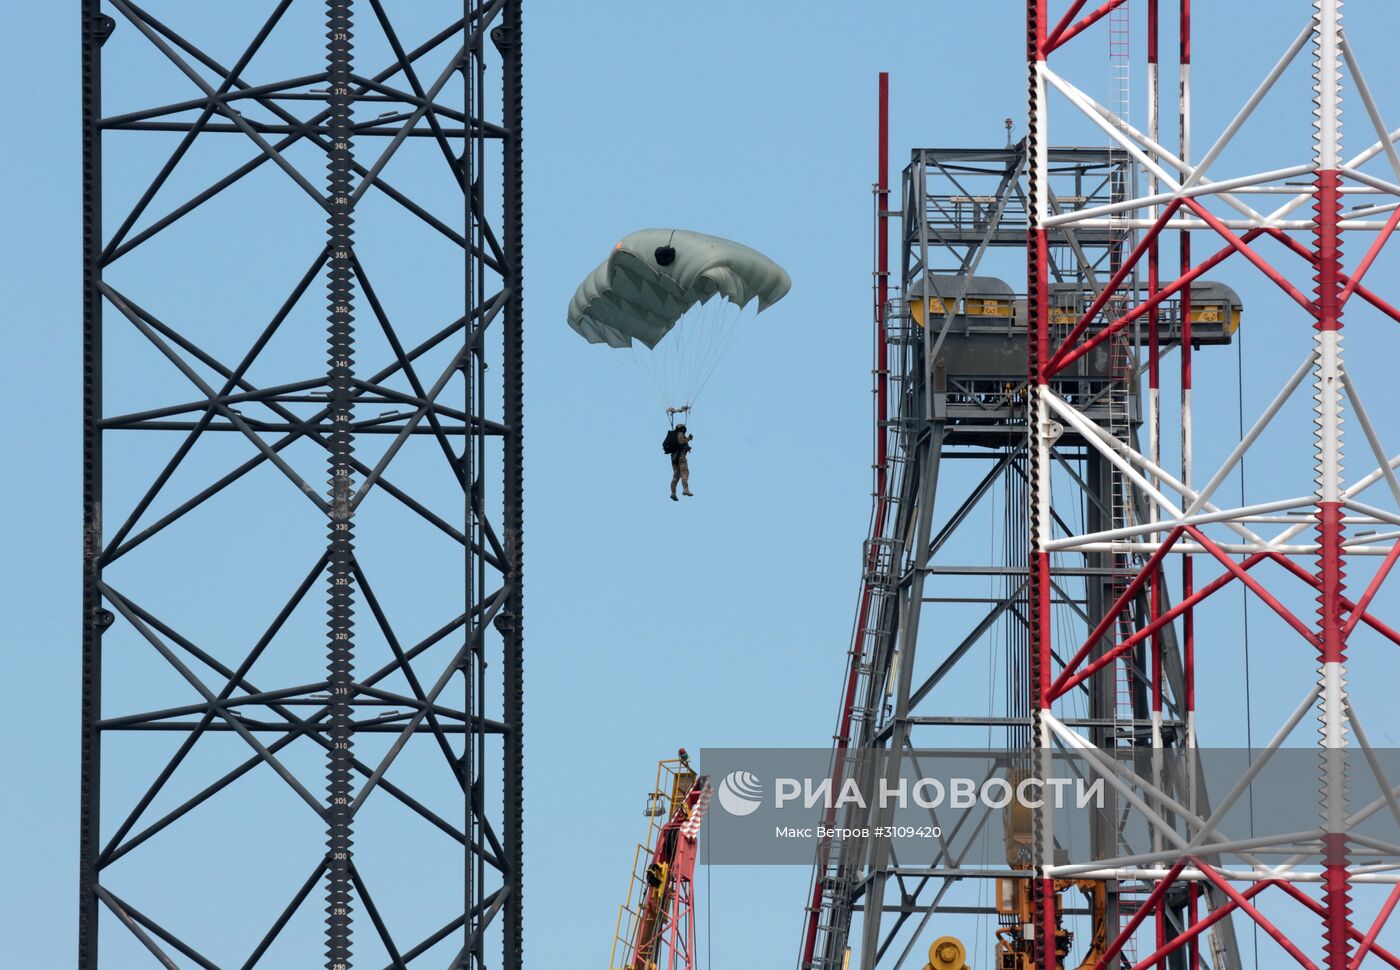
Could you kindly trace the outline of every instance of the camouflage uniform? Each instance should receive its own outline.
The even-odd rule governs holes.
[[[689,496],[693,494],[689,491],[688,480],[689,472],[687,456],[690,449],[689,443],[694,437],[684,433],[677,432],[676,437],[678,448],[671,456],[673,475],[671,482],[671,498],[676,499],[676,487],[678,483],[682,486],[682,494]]]

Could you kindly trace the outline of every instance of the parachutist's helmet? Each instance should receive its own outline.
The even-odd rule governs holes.
[[[654,258],[657,264],[661,266],[669,266],[675,261],[676,253],[675,248],[669,245],[665,245],[656,248],[654,252]]]
[[[685,424],[677,424],[677,430],[683,433],[687,433],[687,428]]]

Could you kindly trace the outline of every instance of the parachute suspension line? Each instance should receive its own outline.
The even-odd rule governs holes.
[[[683,396],[686,404],[693,404],[703,377],[712,366],[713,345],[726,323],[732,306],[716,295],[700,306],[698,316],[692,321],[694,333],[688,339],[690,348],[685,359],[686,368],[684,376]]]
[[[643,364],[640,350],[634,348],[625,354],[615,355],[620,358],[625,357],[636,371],[644,376],[647,384],[649,384],[660,405],[664,409],[670,406],[662,383],[653,369]]]
[[[713,334],[713,328],[720,322],[716,313],[715,297],[692,309],[682,320],[685,342],[679,362],[681,371],[677,390],[684,405],[690,405],[693,401],[696,377]]]
[[[717,294],[705,303],[695,305],[680,318],[668,334],[652,350],[637,342],[627,354],[647,378],[663,407],[681,412],[693,407],[721,363],[746,330],[757,311],[739,307]]]
[[[697,376],[697,382],[690,396],[692,401],[700,395],[721,363],[757,314],[756,310],[751,312],[746,307],[730,312],[721,312],[718,324],[712,328],[714,332],[713,340],[714,344],[705,362],[700,366]]]
[[[665,384],[668,393],[673,397],[680,396],[667,404],[678,407],[684,405],[683,383],[685,376],[685,363],[688,358],[689,328],[686,323],[689,312],[680,318],[670,334],[663,338],[659,348],[662,355],[660,359],[667,368]]]
[[[686,331],[686,346],[681,362],[682,368],[678,391],[684,404],[693,403],[699,375],[715,335],[715,329],[722,324],[722,319],[717,312],[716,298],[712,296],[710,300],[697,306],[682,320],[681,325]]]
[[[675,400],[673,405],[679,408],[691,404],[692,367],[707,328],[708,318],[705,305],[697,304],[689,309],[679,320],[661,346],[662,352],[669,355],[672,369],[668,383],[668,389]],[[666,341],[671,341],[670,346],[666,346]]]

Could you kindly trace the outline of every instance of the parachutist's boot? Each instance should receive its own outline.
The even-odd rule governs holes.
[[[673,501],[678,501],[678,498],[674,491],[670,494],[670,499]]]
[[[693,493],[687,489],[682,492],[683,495],[688,496],[693,496]]]

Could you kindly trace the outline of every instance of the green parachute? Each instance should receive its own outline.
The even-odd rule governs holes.
[[[790,277],[780,266],[758,251],[727,239],[679,229],[647,229],[628,234],[578,287],[568,307],[568,325],[590,342],[630,353],[641,370],[649,377],[665,406],[679,410],[691,407],[747,320],[780,300],[791,289]],[[752,315],[745,311],[756,304]]]

